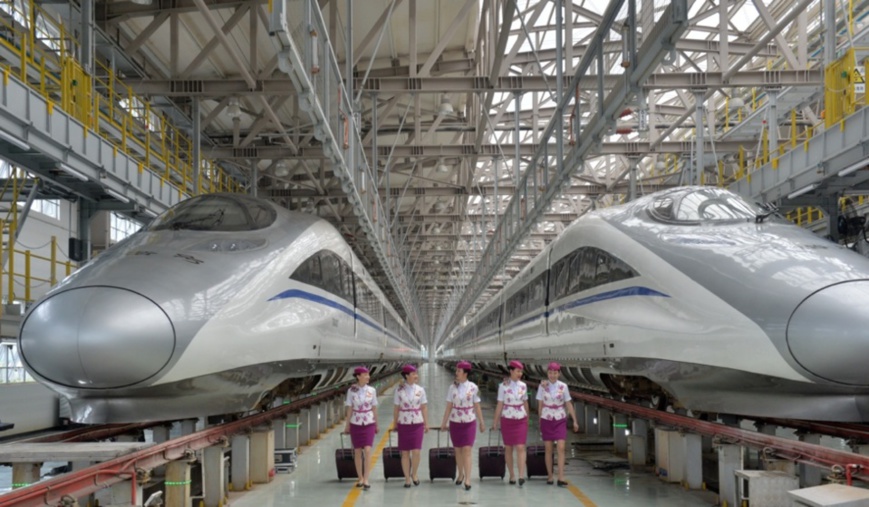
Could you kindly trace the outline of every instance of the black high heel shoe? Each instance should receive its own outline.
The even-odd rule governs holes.
[[[510,481],[509,479],[509,483],[510,485],[514,485],[516,484],[516,480],[511,479]]]
[[[471,485],[466,483],[465,485],[464,483],[464,487],[465,491],[469,491],[471,489]]]
[[[455,483],[457,485],[461,485],[464,481],[464,477],[460,477],[462,478],[458,478]]]
[[[525,483],[526,482],[524,478],[520,478],[518,481],[519,488],[520,487],[522,487]]]
[[[420,480],[416,479],[418,480],[413,480],[413,485],[415,486],[419,486],[420,484]]]
[[[566,481],[557,480],[557,485],[560,487],[566,487],[570,484]]]

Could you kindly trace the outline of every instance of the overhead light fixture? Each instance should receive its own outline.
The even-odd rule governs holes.
[[[133,3],[139,5],[150,5],[152,4],[152,0],[129,0]]]
[[[800,196],[805,194],[814,190],[818,187],[818,183],[814,183],[788,194],[787,199],[793,199]]]
[[[439,173],[446,173],[450,172],[450,168],[444,163],[444,159],[442,158],[441,158],[435,170]]]
[[[122,202],[126,203],[130,202],[130,199],[124,195],[118,192],[111,189],[105,188],[104,187],[104,192],[111,196],[112,197]]]
[[[0,130],[0,139],[4,140],[17,147],[22,150],[28,151],[31,149],[30,145],[25,142],[20,140],[4,131]]]
[[[281,160],[276,165],[274,171],[275,176],[280,177],[285,177],[289,175],[290,171],[288,165],[285,161]]]
[[[242,113],[240,107],[238,98],[234,97],[229,99],[227,110],[227,115],[232,119],[240,119]]]
[[[152,218],[154,218],[158,215],[155,212],[150,210],[151,209],[143,208],[141,211],[141,213]]]
[[[447,94],[443,94],[440,103],[440,114],[450,114],[454,113],[454,109],[451,103]]]
[[[88,177],[81,172],[70,167],[65,164],[61,163],[59,167],[62,171],[82,181],[88,181]]]
[[[838,177],[844,177],[850,175],[858,170],[867,166],[867,161],[863,160],[848,167],[838,172]]]

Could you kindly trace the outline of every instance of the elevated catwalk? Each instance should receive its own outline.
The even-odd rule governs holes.
[[[419,472],[421,486],[405,489],[401,478],[384,482],[380,453],[388,444],[385,429],[391,424],[393,409],[393,392],[391,388],[379,400],[378,420],[380,429],[375,439],[375,463],[371,477],[371,490],[365,491],[354,487],[354,480],[337,481],[333,451],[340,445],[341,424],[301,451],[296,471],[290,474],[278,474],[271,484],[255,487],[252,491],[230,493],[229,505],[233,507],[286,507],[302,505],[325,506],[376,506],[391,505],[424,506],[483,505],[539,506],[543,502],[549,507],[563,506],[678,507],[709,506],[714,504],[715,495],[709,492],[686,491],[677,485],[667,485],[657,479],[651,472],[633,473],[627,471],[607,472],[596,470],[586,462],[569,456],[565,474],[572,487],[562,488],[546,485],[545,478],[534,478],[521,487],[508,485],[506,480],[487,478],[481,482],[478,477],[476,448],[474,452],[474,471],[471,490],[467,492],[452,482],[437,480],[433,483],[428,480],[427,449],[436,446],[436,432],[429,432],[424,441],[422,461]],[[436,365],[425,364],[420,369],[420,382],[426,389],[429,402],[429,422],[433,425],[440,424],[445,406],[446,391],[453,377],[452,373]],[[482,403],[487,426],[491,428],[496,395],[487,392]],[[540,441],[536,423],[529,433],[529,444]],[[486,444],[488,434],[477,434],[476,447]]]

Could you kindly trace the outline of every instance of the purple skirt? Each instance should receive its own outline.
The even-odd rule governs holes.
[[[540,422],[540,427],[543,441],[553,441],[566,440],[567,424],[567,417],[557,420],[548,420],[542,419]]]
[[[356,449],[372,446],[376,430],[376,424],[361,425],[357,425],[350,423],[350,434],[353,448]]]
[[[475,441],[477,421],[474,421],[461,423],[457,422],[450,422],[449,425],[450,438],[454,447],[464,447],[473,446]]]
[[[405,451],[420,450],[422,447],[422,443],[425,425],[421,422],[416,424],[401,424],[397,425],[398,441],[398,445],[399,451]]]
[[[525,445],[527,441],[528,427],[528,420],[527,416],[522,419],[508,419],[502,417],[500,426],[505,446]]]

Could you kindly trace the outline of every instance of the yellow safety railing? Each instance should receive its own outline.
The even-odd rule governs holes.
[[[50,288],[60,282],[59,273],[64,277],[69,276],[77,266],[68,260],[64,261],[60,260],[58,254],[61,253],[56,236],[51,236],[49,255],[39,255],[30,250],[13,249],[6,265],[0,268],[0,299],[9,302],[20,300],[30,303],[34,300],[33,289],[47,284]],[[5,254],[6,246],[0,241],[0,258]],[[10,226],[10,234],[15,235],[14,226]],[[48,274],[41,276],[34,275],[35,271]],[[23,260],[23,266],[16,268],[19,260]],[[0,226],[6,226],[0,222]]]
[[[855,112],[858,106],[865,104],[865,81],[865,77],[858,70],[855,49],[851,48],[845,52],[843,56],[825,68],[825,124],[828,129],[840,122],[846,117]],[[858,93],[857,88],[861,83],[864,88],[863,93]]]
[[[824,216],[822,209],[811,207],[804,207],[802,208],[798,208],[786,214],[786,218],[797,225],[801,226],[811,224],[821,220]]]
[[[160,173],[162,183],[174,185],[182,195],[192,188],[194,194],[213,188],[231,192],[243,192],[241,184],[212,162],[207,163],[212,170],[200,172],[200,181],[194,184],[192,140],[158,111],[152,110],[148,101],[135,95],[112,70],[100,62],[96,62],[94,76],[89,75],[75,58],[78,42],[61,22],[39,7],[34,0],[0,0],[0,12],[7,14],[0,17],[0,67],[5,77],[13,73],[49,100],[49,111],[58,107],[113,144],[116,149],[139,161],[139,171],[149,170]]]

